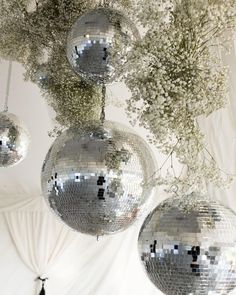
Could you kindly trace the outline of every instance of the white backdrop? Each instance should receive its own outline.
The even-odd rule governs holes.
[[[47,295],[131,295],[155,295],[162,294],[151,283],[145,275],[139,262],[137,247],[137,237],[142,220],[123,233],[110,237],[103,237],[97,242],[95,238],[70,231],[59,222],[55,218],[45,205],[41,195],[40,182],[40,172],[43,160],[52,141],[47,134],[53,127],[52,114],[36,86],[23,80],[23,70],[21,66],[13,63],[13,73],[10,96],[9,111],[19,116],[28,128],[31,135],[31,145],[27,159],[18,166],[8,169],[0,169],[0,289],[2,295],[35,295],[39,293],[38,284],[35,280],[39,275],[49,276],[49,280],[46,284]],[[230,102],[227,109],[221,110],[211,116],[202,124],[209,144],[222,169],[232,173],[236,173],[236,85],[236,45],[231,55],[224,56],[224,61],[230,68],[231,87],[230,92]],[[235,197],[236,185],[235,182],[229,190],[221,190],[209,187],[209,192],[236,211],[236,201]],[[107,118],[129,124],[124,111],[113,106],[107,106]],[[3,61],[0,65],[0,101],[3,107],[7,73],[7,63]],[[129,94],[125,88],[118,83],[110,87],[114,97],[124,100]],[[150,208],[165,198],[163,193],[156,191]],[[137,127],[137,132],[144,137],[145,132]]]

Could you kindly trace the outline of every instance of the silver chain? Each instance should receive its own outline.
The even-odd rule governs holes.
[[[102,96],[101,100],[102,98],[101,103],[101,114],[100,119],[102,123],[103,124],[105,120],[105,113],[106,97],[106,88],[105,83],[102,87]]]
[[[4,110],[2,111],[7,112],[8,112],[8,103],[9,99],[10,87],[11,82],[12,70],[12,61],[9,61],[8,72],[7,83],[6,90],[5,101],[4,106]]]

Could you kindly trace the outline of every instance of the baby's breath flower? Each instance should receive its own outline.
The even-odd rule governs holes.
[[[236,1],[208,0],[191,1],[187,0],[158,1],[154,0],[138,0],[138,12],[143,25],[147,28],[147,32],[142,41],[137,43],[127,63],[127,69],[128,73],[125,80],[133,95],[128,101],[128,111],[137,116],[141,125],[148,129],[153,136],[152,140],[164,154],[174,153],[180,162],[188,167],[188,175],[184,180],[189,186],[198,185],[206,180],[222,185],[221,173],[215,161],[206,161],[204,154],[204,137],[197,123],[198,116],[207,116],[226,105],[228,94],[228,70],[222,64],[217,54],[217,47],[220,39],[224,46],[228,44],[224,38],[226,29],[235,29],[236,17]],[[175,178],[169,179],[169,183],[181,182]],[[134,107],[141,102],[143,107],[138,109]],[[158,183],[162,182],[159,178]]]

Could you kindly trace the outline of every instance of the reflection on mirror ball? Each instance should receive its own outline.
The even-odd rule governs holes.
[[[25,128],[17,117],[13,114],[6,112],[2,112],[0,115],[0,167],[10,167],[20,163],[27,155],[30,139],[29,141],[29,135]]]
[[[155,170],[155,163],[151,152],[145,141],[141,138],[129,128],[117,123],[105,122],[104,126],[91,126],[84,130],[78,130],[78,128],[73,128],[69,129],[56,139],[48,153],[42,169],[42,187],[44,195],[50,206],[63,222],[73,229],[80,232],[98,236],[106,234],[112,234],[126,229],[136,220],[140,210],[147,199],[150,195],[152,187],[142,185],[150,180]]]
[[[119,75],[118,73],[121,69],[127,58],[127,54],[132,48],[133,42],[139,38],[139,32],[133,23],[119,11],[109,8],[99,8],[88,12],[79,17],[73,26],[69,34],[67,44],[67,54],[68,60],[75,72],[85,78],[91,81],[102,84],[114,81]]]
[[[204,295],[227,294],[236,287],[236,216],[234,212],[217,202],[199,197],[195,194],[186,196],[173,198],[168,199],[159,205],[146,219],[141,229],[139,237],[139,250],[142,262],[149,277],[156,287],[162,291],[165,295]]]

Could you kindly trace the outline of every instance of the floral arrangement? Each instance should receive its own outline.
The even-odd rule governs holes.
[[[191,188],[194,184],[195,189],[204,186],[206,180],[222,185],[231,179],[231,175],[223,175],[216,162],[206,147],[204,141],[204,136],[199,128],[198,121],[199,116],[207,116],[226,105],[228,94],[228,71],[221,63],[217,50],[223,46],[227,46],[226,33],[235,30],[236,20],[236,0],[223,1],[219,0],[199,0],[147,1],[141,0],[138,4],[138,15],[147,32],[141,41],[137,43],[127,63],[125,81],[132,93],[132,97],[128,102],[128,110],[131,117],[136,119],[140,125],[149,130],[151,135],[150,139],[163,153],[167,155],[171,162],[174,155],[186,167],[185,172],[177,176],[171,163],[168,178],[163,178],[160,172],[157,176],[157,183],[168,184],[186,184]]]
[[[222,185],[231,179],[231,175],[226,174],[226,180],[222,175],[221,171],[213,157],[205,146],[204,137],[198,125],[198,116],[207,116],[221,108],[227,103],[228,87],[228,75],[227,70],[221,63],[216,49],[227,45],[226,32],[234,31],[236,23],[236,0],[105,0],[101,1],[87,0],[35,0],[35,5],[29,4],[29,0],[0,0],[0,57],[14,60],[23,64],[26,69],[25,77],[39,85],[43,94],[54,109],[57,115],[56,119],[60,125],[67,127],[77,125],[83,126],[87,122],[98,121],[101,116],[100,112],[104,104],[103,92],[102,87],[88,83],[74,73],[67,61],[65,52],[67,36],[71,26],[78,17],[87,11],[100,5],[113,7],[130,14],[143,28],[144,36],[135,45],[128,58],[127,62],[122,70],[125,74],[123,80],[131,91],[132,96],[127,102],[127,110],[132,120],[150,131],[150,141],[156,145],[167,157],[165,164],[170,160],[170,174],[163,178],[161,174],[162,164],[155,178],[155,183],[173,185],[178,184],[186,185],[191,188],[203,186],[206,180]],[[173,163],[173,155],[186,167],[178,176],[174,171]]]

